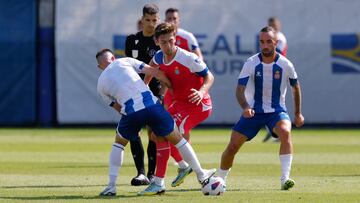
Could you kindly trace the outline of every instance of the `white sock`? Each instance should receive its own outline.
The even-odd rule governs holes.
[[[203,175],[203,171],[197,157],[190,144],[183,138],[174,146],[176,146],[184,160],[186,161],[195,172],[198,176],[198,177]]]
[[[121,166],[123,161],[124,147],[123,145],[116,143],[115,142],[112,146],[112,149],[109,158],[109,185],[116,185],[116,180],[118,175],[119,169]]]
[[[155,176],[154,179],[155,184],[161,186],[165,185],[164,178],[162,178]]]
[[[230,167],[228,170],[224,170],[220,168],[218,170],[218,176],[220,177],[226,182],[227,177],[231,169]]]
[[[292,154],[283,154],[279,156],[281,163],[281,169],[282,173],[281,178],[281,182],[283,182],[287,180],[288,179],[289,179],[291,167],[292,162],[292,158],[293,158]]]
[[[183,160],[179,162],[177,162],[179,166],[180,169],[184,169],[188,167],[190,165],[188,163]]]

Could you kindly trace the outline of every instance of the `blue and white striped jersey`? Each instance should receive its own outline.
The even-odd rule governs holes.
[[[238,79],[238,85],[242,85],[246,86],[245,95],[248,103],[255,111],[255,113],[268,113],[286,111],[285,101],[285,97],[288,83],[293,86],[297,83],[297,74],[292,63],[286,58],[280,54],[277,53],[274,62],[269,64],[262,62],[262,58],[260,53],[252,56],[245,62]]]
[[[106,67],[101,74],[98,80],[97,89],[99,93],[107,104],[111,106],[116,101],[122,106],[121,110],[121,114],[127,115],[145,108],[149,106],[154,105],[158,100],[151,92],[149,88],[142,80],[138,74],[144,66],[144,63],[138,60],[131,58],[128,57],[124,58],[117,59]]]

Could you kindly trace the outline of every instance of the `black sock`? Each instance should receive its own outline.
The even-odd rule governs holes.
[[[154,175],[156,166],[156,143],[153,141],[149,140],[147,151],[148,159],[148,171],[147,176]]]
[[[130,141],[131,150],[135,164],[138,174],[145,174],[144,161],[144,151],[140,136],[138,139],[133,141]]]

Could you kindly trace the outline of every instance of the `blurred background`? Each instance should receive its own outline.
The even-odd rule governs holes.
[[[307,125],[346,126],[360,127],[360,0],[319,0],[315,1],[305,0],[229,0],[217,1],[213,0],[151,1],[107,0],[13,0],[0,2],[0,23],[1,27],[0,38],[0,76],[0,126],[42,126],[47,127],[63,125],[91,125],[114,124],[119,120],[119,115],[103,103],[96,90],[97,81],[100,71],[96,66],[95,53],[102,48],[112,48],[119,57],[124,56],[125,36],[136,32],[136,22],[142,15],[142,6],[147,3],[156,3],[159,7],[162,21],[166,8],[175,7],[180,10],[181,27],[193,33],[198,40],[206,62],[215,77],[215,82],[211,90],[213,102],[213,115],[204,123],[208,125],[231,125],[240,118],[241,110],[235,98],[235,90],[239,73],[245,60],[259,51],[257,38],[259,30],[267,24],[267,19],[272,16],[277,16],[282,24],[282,31],[286,36],[288,44],[287,56],[294,64],[302,86],[303,110]],[[291,92],[288,92],[287,105],[291,116],[293,107]]]

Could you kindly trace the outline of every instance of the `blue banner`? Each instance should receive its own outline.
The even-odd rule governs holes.
[[[1,26],[0,39],[0,49],[2,52],[0,56],[0,74],[2,78],[0,84],[0,125],[6,125],[33,124],[36,120],[36,39],[37,5],[35,0],[14,0],[12,1],[2,1],[0,5],[0,22]]]

